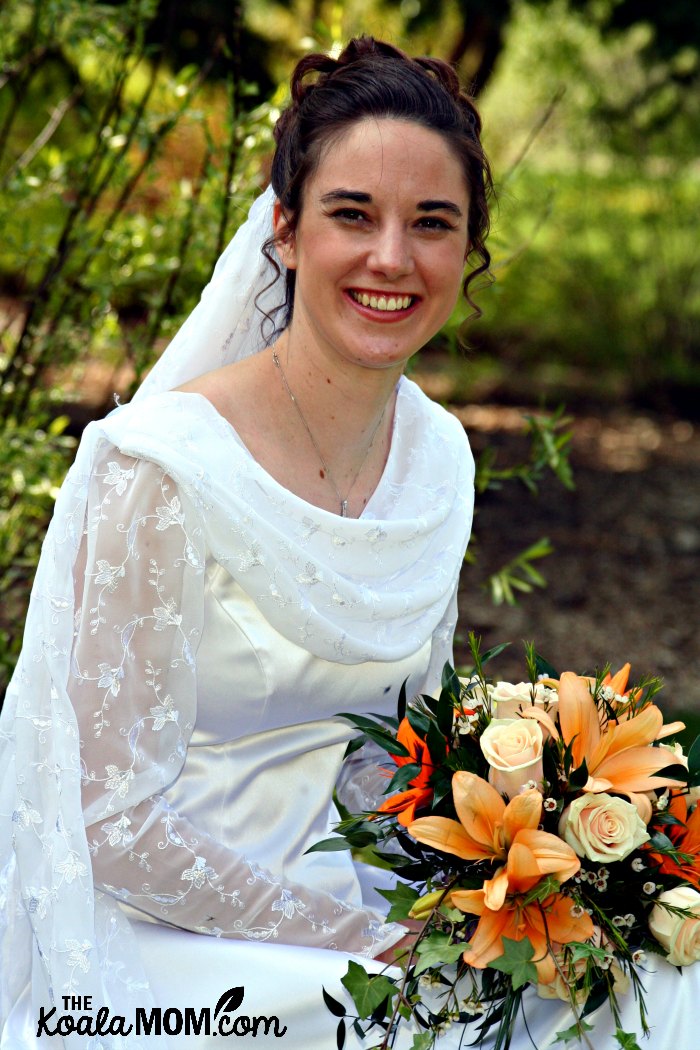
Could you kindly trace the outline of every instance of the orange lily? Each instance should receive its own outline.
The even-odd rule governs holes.
[[[459,821],[437,816],[419,818],[408,826],[409,834],[418,841],[466,860],[506,861],[485,884],[482,891],[487,907],[496,910],[501,908],[509,892],[527,892],[513,886],[532,888],[544,875],[553,874],[561,883],[579,871],[580,862],[573,850],[557,836],[537,830],[542,814],[542,795],[535,789],[517,795],[507,805],[497,790],[481,778],[470,772],[461,771],[454,774],[452,782],[453,798]]]
[[[434,769],[427,744],[415,733],[406,717],[400,723],[397,733],[397,739],[409,752],[409,756],[390,755],[397,766],[401,767],[409,763],[418,763],[421,767],[420,773],[410,781],[408,789],[391,796],[378,807],[378,812],[398,814],[398,822],[407,827],[415,818],[416,809],[426,806],[432,799],[433,791],[428,782]]]
[[[688,861],[678,861],[669,856],[649,851],[651,856],[658,864],[661,872],[674,875],[700,889],[700,806],[696,806],[689,816],[687,798],[684,794],[672,795],[667,812],[682,822],[683,826],[671,824],[664,825],[662,829],[671,841],[676,849],[692,858]]]
[[[573,941],[585,941],[593,935],[593,924],[590,916],[583,910],[581,915],[575,915],[573,900],[560,894],[554,894],[540,904],[535,902],[525,905],[517,894],[525,891],[521,887],[529,881],[526,877],[521,885],[517,880],[513,884],[514,894],[507,897],[502,907],[497,912],[488,907],[485,890],[455,891],[451,894],[450,903],[462,911],[480,916],[476,930],[462,958],[466,964],[481,969],[504,954],[503,936],[516,941],[529,938],[534,950],[533,962],[538,972],[538,984],[550,984],[558,972],[548,944],[564,944]]]
[[[523,711],[523,716],[537,719],[546,727],[555,740],[562,739],[565,745],[571,745],[575,769],[586,761],[589,777],[584,790],[590,792],[611,791],[626,795],[650,816],[650,808],[642,793],[660,788],[684,786],[682,782],[666,776],[653,775],[666,766],[682,763],[680,758],[667,750],[650,747],[651,743],[683,728],[682,722],[664,726],[662,712],[653,704],[648,704],[640,712],[618,723],[606,721],[601,729],[599,712],[587,679],[566,671],[560,678],[558,714],[560,732],[549,715],[533,707]]]

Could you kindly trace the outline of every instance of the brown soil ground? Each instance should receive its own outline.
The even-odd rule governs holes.
[[[491,665],[495,677],[516,681],[525,678],[522,639],[530,640],[560,670],[590,672],[610,662],[614,670],[629,659],[634,675],[657,674],[666,682],[662,700],[670,707],[700,713],[700,427],[684,419],[658,417],[623,408],[574,414],[571,460],[576,487],[571,493],[552,477],[545,480],[535,498],[517,481],[478,497],[473,538],[477,564],[464,570],[460,596],[460,628],[455,660],[469,664],[466,635],[470,628],[482,636],[485,648],[506,640],[515,643]],[[528,447],[522,435],[522,411],[488,405],[455,410],[464,422],[476,456],[489,444],[497,446],[501,465],[525,459]],[[522,597],[517,606],[494,606],[482,580],[544,535],[550,539],[556,552],[537,563],[549,585]]]

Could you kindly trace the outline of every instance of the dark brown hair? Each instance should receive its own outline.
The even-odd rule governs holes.
[[[298,223],[306,181],[314,174],[325,146],[344,129],[368,117],[397,119],[415,122],[442,135],[463,166],[470,197],[468,220],[469,258],[473,256],[478,260],[464,279],[463,294],[478,315],[480,311],[469,295],[469,286],[476,277],[489,269],[490,255],[484,243],[489,229],[488,199],[493,190],[490,169],[480,141],[481,121],[472,99],[462,91],[456,72],[444,61],[428,57],[412,58],[396,47],[367,36],[352,39],[336,59],[321,53],[309,54],[298,63],[291,78],[291,102],[279,117],[274,132],[277,146],[271,169],[271,183],[293,231]],[[293,304],[296,271],[288,270],[286,276],[285,324],[290,320]],[[264,247],[265,254],[274,262],[271,239]]]

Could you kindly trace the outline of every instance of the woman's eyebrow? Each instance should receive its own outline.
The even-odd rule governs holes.
[[[368,204],[372,202],[372,197],[369,193],[341,188],[327,192],[321,196],[321,202],[325,204],[338,202],[344,200],[350,200],[356,203]]]
[[[463,213],[459,207],[453,202],[446,200],[426,200],[418,203],[417,208],[421,211],[436,211],[440,210],[449,212],[459,218],[461,218]]]

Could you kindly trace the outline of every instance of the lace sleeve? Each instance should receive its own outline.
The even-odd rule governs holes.
[[[110,447],[99,459],[90,482],[87,525],[75,571],[78,600],[69,692],[80,723],[84,816],[96,883],[120,900],[163,921],[187,929],[214,935],[339,948],[369,955],[378,954],[400,937],[402,929],[384,925],[379,916],[278,878],[193,826],[169,806],[162,793],[177,777],[184,762],[196,715],[196,651],[202,624],[205,555],[203,537],[195,515],[171,478],[153,462],[129,459]]]

